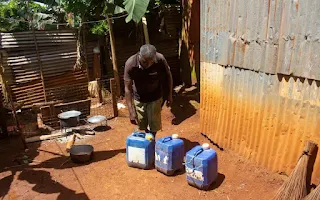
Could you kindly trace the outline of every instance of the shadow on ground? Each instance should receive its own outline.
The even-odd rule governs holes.
[[[202,189],[206,191],[211,191],[216,189],[220,187],[224,181],[225,179],[225,175],[223,174],[218,173],[217,179],[209,186],[209,188]],[[190,186],[195,187],[196,183],[192,182],[194,183],[189,183],[189,185],[192,185]]]
[[[184,143],[185,153],[186,153],[190,150],[196,146],[200,145],[199,142],[194,142],[189,140],[185,138],[179,138],[182,139]]]
[[[208,190],[214,190],[220,187],[224,181],[225,179],[225,175],[220,173],[218,173],[218,176],[215,182],[210,186]]]
[[[13,181],[14,175],[15,174],[10,174],[12,175],[9,175],[5,177],[0,180],[0,196],[1,198],[5,197],[8,193],[11,185]]]
[[[29,144],[29,152],[24,152],[21,144],[19,138],[9,138],[4,140],[0,140],[0,158],[3,162],[0,163],[1,173],[7,174],[0,181],[0,197],[3,198],[8,194],[15,175],[19,173],[18,180],[25,180],[30,184],[35,184],[32,190],[40,193],[49,194],[60,193],[57,199],[61,200],[74,199],[80,200],[89,199],[85,193],[76,194],[75,192],[52,179],[49,172],[41,170],[39,169],[46,169],[50,168],[55,169],[64,169],[73,168],[110,159],[120,153],[126,153],[125,149],[105,151],[95,151],[92,161],[82,164],[76,164],[72,162],[68,156],[66,156],[48,151],[44,152],[51,153],[56,156],[55,157],[35,165],[28,165],[27,160],[30,164],[39,154],[40,142]],[[20,146],[22,148],[16,148]]]
[[[31,168],[44,168],[63,169],[72,168],[80,166],[87,165],[93,163],[107,160],[115,156],[120,153],[125,153],[126,151],[126,149],[118,149],[120,150],[100,151],[94,151],[92,160],[86,163],[78,164],[74,163],[71,161],[69,156],[60,155],[59,157],[55,157],[45,161],[37,165],[35,165]],[[51,152],[45,151],[48,153],[50,153]],[[52,154],[56,155],[57,154],[53,153]]]
[[[70,199],[85,200],[89,199],[87,195],[84,193],[76,194],[76,192],[66,187],[52,179],[51,175],[49,172],[41,170],[36,170],[28,169],[22,171],[17,179],[26,181],[30,184],[35,184],[32,190],[39,193],[48,194],[52,194],[57,193],[59,194],[57,198],[57,200],[65,200]]]
[[[172,123],[174,125],[178,125],[180,124],[187,119],[193,116],[197,112],[197,108],[192,103],[192,101],[199,103],[200,103],[200,94],[197,88],[195,86],[192,90],[188,90],[182,87],[178,93],[177,92],[173,100],[171,107],[171,111],[174,116],[174,120],[173,118]]]
[[[39,153],[37,150],[41,143],[36,143],[29,146],[31,147],[28,152],[24,151],[23,145],[19,136],[9,136],[11,137],[4,138],[0,140],[0,173],[9,174],[3,177],[0,181],[0,196],[1,198],[5,197],[8,193],[15,176],[16,172],[21,170],[25,166],[27,166],[26,162],[32,161]]]
[[[110,126],[98,126],[93,129],[95,132],[105,132],[112,129],[111,128]]]

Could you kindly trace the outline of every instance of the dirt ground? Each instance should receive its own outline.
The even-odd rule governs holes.
[[[110,130],[77,141],[77,145],[81,143],[94,145],[95,155],[92,162],[84,165],[73,164],[68,158],[65,148],[65,143],[53,140],[29,145],[29,150],[26,154],[22,150],[18,139],[0,140],[0,170],[0,197],[5,200],[9,199],[38,200],[48,199],[70,200],[91,199],[95,200],[108,199],[199,199],[243,200],[250,199],[269,200],[282,183],[282,176],[270,173],[265,170],[257,167],[239,156],[227,150],[221,151],[211,144],[217,151],[218,155],[219,175],[217,182],[207,191],[201,191],[187,185],[185,172],[181,172],[172,177],[168,177],[154,170],[141,170],[127,167],[125,156],[125,138],[133,131],[134,126],[129,123],[126,110],[120,110],[120,117],[108,121]],[[208,142],[200,133],[198,95],[185,93],[176,97],[172,110],[165,108],[162,113],[163,117],[163,131],[159,132],[157,138],[177,133],[184,139],[187,151],[197,144]],[[29,165],[24,163],[27,157],[30,161]]]

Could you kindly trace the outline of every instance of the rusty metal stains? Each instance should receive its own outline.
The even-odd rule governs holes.
[[[201,132],[205,134],[222,148],[226,149],[230,149],[240,154],[266,168],[275,172],[283,172],[290,174],[296,163],[302,150],[305,140],[310,139],[320,144],[320,136],[319,132],[320,124],[320,89],[316,81],[309,80],[307,81],[301,78],[285,77],[233,67],[225,67],[215,64],[201,62],[201,106],[200,110],[201,124]],[[317,159],[314,167],[313,178],[313,182],[317,184],[320,183],[320,159]]]

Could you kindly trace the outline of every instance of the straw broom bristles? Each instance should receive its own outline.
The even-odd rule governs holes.
[[[318,185],[315,190],[314,190],[305,198],[303,199],[306,200],[319,200],[320,198],[320,185]]]
[[[315,143],[311,141],[307,141],[302,154],[296,166],[293,171],[289,177],[280,188],[274,198],[274,200],[300,200],[304,198],[307,194],[307,169],[309,158],[316,146],[316,144]]]

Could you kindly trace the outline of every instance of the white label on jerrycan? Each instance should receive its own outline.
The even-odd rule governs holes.
[[[161,162],[161,158],[159,153],[158,155],[155,151],[155,160]],[[169,160],[168,156],[166,156],[163,158],[163,162],[166,166],[168,164],[168,160]]]
[[[163,158],[163,163],[167,165],[168,163],[168,159],[169,159],[166,155],[164,159]]]
[[[161,159],[160,155],[155,152],[155,160],[160,162],[161,160]]]
[[[128,149],[128,161],[131,162],[142,164],[146,164],[145,155],[146,153],[144,148],[140,148],[134,147],[129,146]]]
[[[202,172],[197,170],[193,170],[192,168],[187,168],[186,166],[186,172],[187,176],[191,177],[192,178],[200,181],[204,181],[203,173]]]

